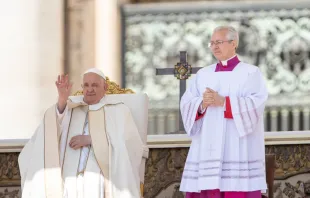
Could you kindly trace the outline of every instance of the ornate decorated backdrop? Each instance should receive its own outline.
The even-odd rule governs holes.
[[[184,50],[188,52],[189,63],[194,67],[202,67],[210,65],[216,61],[207,46],[214,28],[219,25],[228,24],[233,26],[240,32],[240,45],[238,51],[239,56],[242,61],[259,66],[264,75],[270,95],[266,112],[266,131],[309,130],[310,97],[310,1],[306,2],[274,2],[270,1],[265,3],[255,2],[249,4],[242,2],[213,3],[209,2],[193,2],[189,3],[132,5],[125,6],[123,10],[124,28],[124,77],[126,87],[130,87],[138,92],[145,92],[149,95],[151,104],[150,119],[158,124],[164,124],[166,128],[150,128],[149,132],[154,134],[170,132],[176,130],[175,126],[168,121],[160,122],[163,117],[177,122],[177,114],[179,95],[178,80],[172,76],[155,76],[155,68],[173,67],[178,61],[179,51]]]
[[[271,155],[271,153],[276,155],[276,166],[274,188],[274,198],[299,198],[310,197],[310,145],[284,145],[282,146],[266,146],[266,153]],[[152,198],[156,197],[160,198],[164,197],[175,198],[183,198],[183,193],[179,192],[179,186],[188,150],[188,148],[181,148],[169,149],[151,149],[150,156],[147,162],[147,165],[145,177],[145,198]]]
[[[278,145],[274,146],[266,146],[266,154],[272,153],[276,155],[276,165],[274,188],[274,192],[275,198],[299,198],[310,197],[310,145]],[[183,198],[183,193],[179,192],[179,186],[181,179],[186,158],[188,152],[188,148],[153,148],[155,149],[150,149],[149,158],[146,163],[144,198]],[[0,198],[20,198],[20,174],[18,164],[18,153],[0,153]]]

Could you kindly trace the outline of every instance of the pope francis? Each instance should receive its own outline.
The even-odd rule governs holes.
[[[31,139],[25,146],[19,156],[19,164],[22,181],[22,198],[137,198],[141,197],[140,193],[139,176],[139,169],[142,158],[143,150],[143,145],[129,108],[121,102],[111,98],[105,94],[107,90],[106,78],[102,72],[94,67],[86,71],[83,75],[83,95],[70,97],[71,85],[67,76],[60,75],[55,83],[59,93],[58,102],[47,110],[44,115],[44,118]]]

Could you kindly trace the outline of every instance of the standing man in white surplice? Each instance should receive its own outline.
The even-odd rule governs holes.
[[[238,33],[233,27],[227,26],[216,27],[213,33],[209,46],[219,62],[199,70],[196,76],[192,81],[182,98],[180,106],[185,129],[188,135],[192,138],[192,142],[184,169],[180,190],[186,192],[186,198],[261,198],[261,192],[267,189],[265,174],[265,165],[264,130],[263,115],[268,94],[262,74],[258,67],[239,61],[236,51],[239,40]]]

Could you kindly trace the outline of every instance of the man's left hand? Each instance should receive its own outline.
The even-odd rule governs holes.
[[[206,89],[210,92],[211,92],[213,100],[213,101],[211,105],[213,106],[217,106],[222,107],[224,106],[225,98],[219,95],[218,92],[215,91],[209,88]]]
[[[72,138],[69,143],[69,146],[73,149],[75,150],[85,146],[89,146],[91,143],[91,137],[88,135],[79,135],[72,137]]]

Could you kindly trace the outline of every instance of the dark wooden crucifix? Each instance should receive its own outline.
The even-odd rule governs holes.
[[[187,59],[187,52],[185,51],[180,51],[180,62],[177,63],[174,67],[175,68],[157,68],[156,71],[156,75],[174,75],[180,82],[180,84],[179,91],[180,89],[179,100],[180,103],[181,98],[186,90],[186,81],[191,75],[192,74],[196,74],[198,70],[202,68],[203,67],[196,67],[192,68],[191,65],[188,64]],[[179,110],[179,129],[178,133],[184,133],[185,131],[180,110],[180,107]]]

